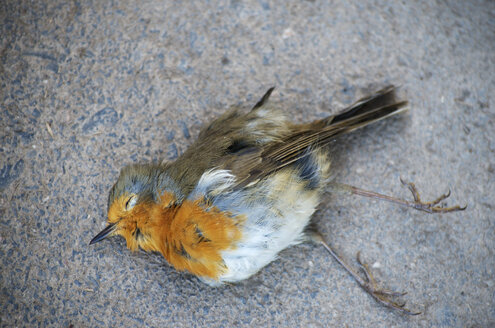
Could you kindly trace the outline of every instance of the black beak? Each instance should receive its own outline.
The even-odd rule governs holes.
[[[100,233],[99,233],[90,241],[89,245],[91,245],[100,241],[104,239],[115,230],[115,223],[107,225]]]

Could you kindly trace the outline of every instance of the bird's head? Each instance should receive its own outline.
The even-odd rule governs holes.
[[[163,167],[156,165],[145,164],[143,165],[131,165],[123,168],[117,181],[112,188],[109,194],[108,203],[108,225],[90,241],[91,245],[113,235],[121,235],[126,239],[128,249],[135,250],[140,247],[146,250],[156,250],[153,244],[152,236],[153,232],[153,227],[158,224],[159,215],[157,215],[158,207],[162,209],[167,207],[167,198],[169,198],[168,203],[172,203],[176,198],[170,195],[173,193],[166,192],[166,185],[169,181],[163,171]]]

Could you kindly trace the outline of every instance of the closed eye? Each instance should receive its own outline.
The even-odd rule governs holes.
[[[124,207],[126,211],[128,211],[134,207],[137,201],[137,196],[135,195],[131,195],[127,200]]]

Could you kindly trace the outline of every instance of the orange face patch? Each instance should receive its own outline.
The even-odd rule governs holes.
[[[135,195],[123,195],[115,200],[110,207],[108,213],[108,222],[112,224],[116,224],[116,228],[114,233],[123,236],[126,240],[128,249],[135,250],[140,246],[139,240],[141,235],[141,226],[146,226],[147,222],[150,221],[150,215],[149,211],[152,206],[152,202],[146,202],[140,203],[134,206],[129,202],[134,200],[133,197],[138,197]]]

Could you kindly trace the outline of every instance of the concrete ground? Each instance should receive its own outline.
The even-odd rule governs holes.
[[[491,1],[298,1],[236,1],[180,2],[164,1],[5,1],[0,2],[0,259],[1,263],[0,296],[1,326],[113,327],[227,327],[280,326],[325,327],[489,327],[495,324],[495,2]],[[192,143],[201,126],[233,104],[252,105],[272,85],[278,86],[272,97],[296,119],[310,120],[334,113],[369,92],[391,83],[402,86],[399,93],[410,101],[410,112],[401,118],[388,120],[340,139],[333,148],[335,180],[406,198],[410,196],[398,177],[414,181],[426,200],[452,189],[447,205],[468,204],[466,212],[432,215],[368,199],[327,194],[313,219],[326,237],[353,265],[356,252],[374,267],[375,275],[383,286],[409,293],[404,298],[410,308],[424,313],[411,317],[383,307],[366,294],[322,248],[306,244],[283,251],[278,259],[246,282],[214,289],[187,274],[174,271],[159,255],[128,251],[122,238],[112,238],[90,247],[88,241],[105,226],[107,195],[122,165],[175,158]]]

